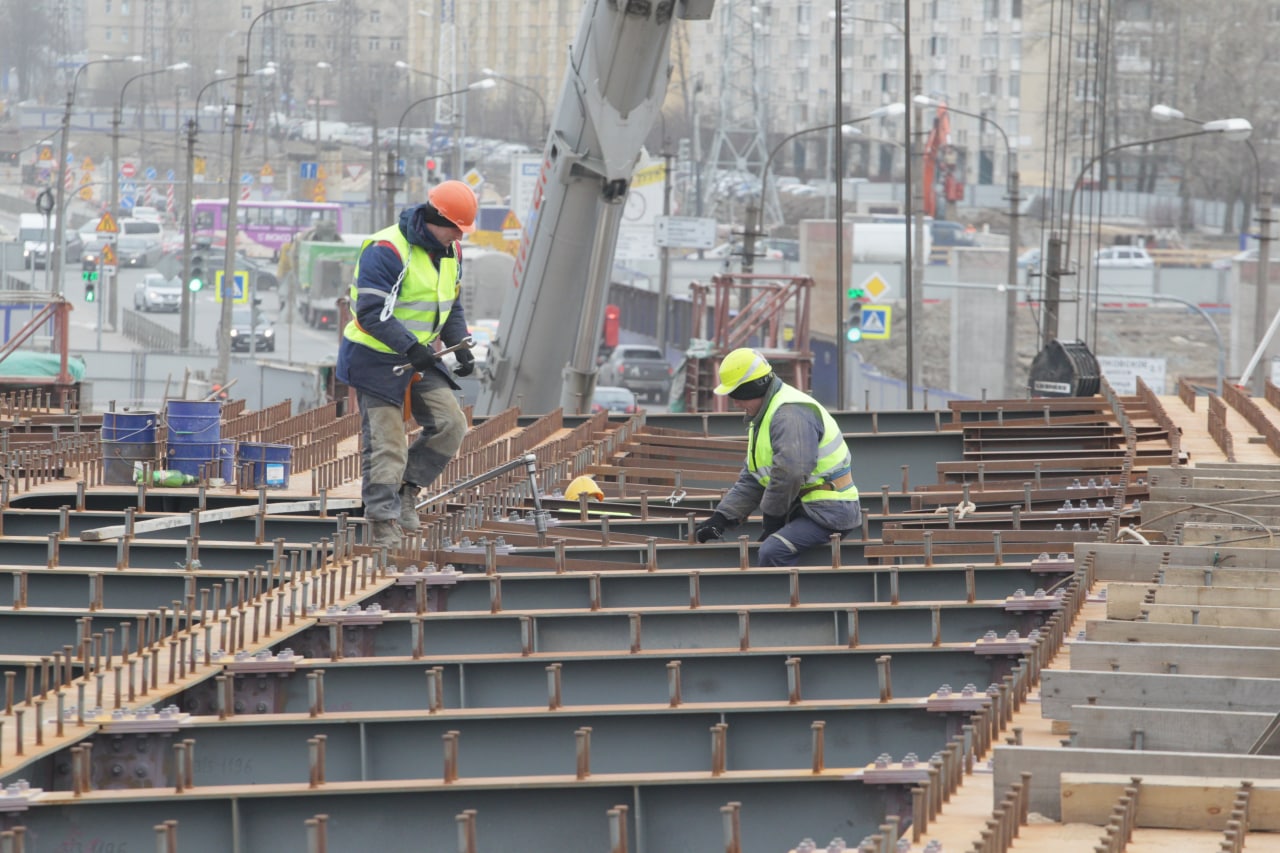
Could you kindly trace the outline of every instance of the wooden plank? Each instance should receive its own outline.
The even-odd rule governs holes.
[[[1191,830],[1223,831],[1230,816],[1235,795],[1241,788],[1241,777],[1172,776],[1154,777],[1143,775],[1135,818],[1137,826]],[[1063,823],[1085,823],[1105,825],[1125,788],[1133,784],[1130,777],[1119,774],[1063,773],[1061,780],[1061,814]],[[1249,830],[1254,831],[1274,831],[1280,828],[1280,781],[1269,779],[1249,779],[1254,783],[1249,804]]]
[[[1086,626],[1086,637],[1092,641],[1120,643],[1163,643],[1226,646],[1237,645],[1255,647],[1280,648],[1280,630],[1271,628],[1245,628],[1199,624],[1175,624],[1164,622],[1118,621],[1108,620],[1089,620]]]
[[[1175,673],[1181,675],[1241,676],[1263,678],[1280,678],[1280,659],[1274,648],[1260,647],[1200,645],[1180,646],[1167,644],[1084,641],[1074,643],[1071,648],[1070,665],[1072,670],[1154,673]]]
[[[1280,706],[1280,680],[1274,679],[1232,676],[1197,676],[1150,673],[1120,673],[1105,671],[1045,670],[1041,689],[1041,708],[1045,717],[1055,720],[1069,720],[1071,706],[1087,704],[1128,707],[1152,707],[1272,713]]]
[[[1078,705],[1071,708],[1071,728],[1077,732],[1072,748],[1087,749],[1135,749],[1177,752],[1208,752],[1246,754],[1274,717],[1269,713],[1155,708],[1102,707],[1087,705]]]
[[[133,529],[134,535],[189,526],[192,520],[189,512],[135,522]],[[256,505],[209,510],[199,513],[199,520],[201,524],[256,516],[260,509]],[[321,508],[321,501],[317,499],[282,503],[268,503],[264,514],[271,515],[316,511]],[[101,541],[118,538],[124,535],[127,529],[124,524],[83,530],[80,535],[81,541]],[[358,499],[330,498],[324,503],[328,510],[359,508],[363,503]]]

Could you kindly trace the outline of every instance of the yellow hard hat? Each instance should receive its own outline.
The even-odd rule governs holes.
[[[565,492],[565,499],[570,500],[577,500],[581,494],[587,494],[599,500],[604,500],[605,496],[603,492],[592,478],[584,474],[574,479],[569,485]]]
[[[742,385],[762,378],[772,373],[771,365],[759,352],[748,348],[740,348],[732,351],[724,357],[720,364],[718,374],[719,384],[714,390],[714,394],[722,396],[727,395]]]

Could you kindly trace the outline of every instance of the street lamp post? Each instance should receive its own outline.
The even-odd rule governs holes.
[[[223,266],[224,286],[230,287],[234,279],[238,222],[240,139],[244,117],[244,83],[248,73],[253,28],[268,14],[310,6],[336,2],[336,0],[305,0],[298,3],[275,7],[269,7],[253,18],[245,35],[245,53],[237,58],[237,72],[235,76],[235,96],[233,117],[229,174],[227,178],[228,192],[225,253]],[[230,341],[226,332],[231,326],[231,300],[224,298],[221,302],[221,307],[218,340],[218,362],[216,379],[221,382],[227,382],[230,366]]]
[[[1250,382],[1253,371],[1266,348],[1269,338],[1267,323],[1268,309],[1269,269],[1272,217],[1271,193],[1263,187],[1261,165],[1257,151],[1251,140],[1245,139],[1245,143],[1253,159],[1256,206],[1255,218],[1259,225],[1258,244],[1258,256],[1255,269],[1254,340],[1258,342],[1258,348],[1240,377],[1240,383],[1247,386]],[[1204,122],[1189,117],[1183,112],[1165,104],[1157,104],[1151,107],[1151,116],[1158,121],[1184,120],[1204,127]],[[1254,391],[1260,394],[1262,390],[1263,378],[1260,373]]]
[[[1020,177],[1016,162],[1016,153],[1005,130],[996,122],[986,116],[953,107],[933,98],[918,94],[912,101],[923,107],[943,107],[949,111],[976,119],[993,127],[1001,136],[1005,145],[1007,160],[1007,184],[1010,228],[1006,275],[1007,286],[1006,299],[1006,333],[1004,353],[1004,385],[1005,395],[1011,398],[1019,395],[1014,385],[1016,354],[1016,330],[1018,298],[1017,286],[1018,282],[1017,261],[1019,247],[1020,187]]]
[[[545,97],[533,87],[501,74],[491,68],[481,68],[481,73],[487,77],[498,79],[529,92],[535,96],[539,102],[541,119],[539,126],[539,130],[544,143],[549,132],[549,127],[547,123],[548,111]]]
[[[313,105],[315,112],[315,155],[318,169],[322,154],[321,125],[321,97],[318,91],[314,94]],[[328,61],[319,61],[315,63],[315,67],[320,70],[332,71],[333,66]],[[374,139],[373,144],[376,149],[377,141],[378,140]]]
[[[1049,238],[1044,268],[1046,281],[1043,304],[1042,347],[1058,337],[1060,290],[1061,277],[1068,272],[1065,268],[1073,235],[1075,199],[1077,190],[1094,165],[1113,153],[1131,148],[1201,136],[1219,134],[1232,141],[1246,140],[1252,131],[1252,126],[1248,120],[1241,118],[1230,118],[1204,122],[1196,131],[1118,144],[1107,148],[1087,161],[1073,182],[1066,213],[1066,226],[1064,234],[1054,233]]]
[[[396,126],[396,140],[395,157],[397,162],[401,156],[403,126],[408,115],[415,107],[441,98],[464,94],[473,90],[481,90],[493,88],[496,84],[492,78],[486,77],[461,89],[427,96],[412,102],[403,111]],[[386,219],[388,223],[395,221],[395,189],[394,178],[395,172],[393,168],[389,168],[388,181],[389,192],[386,201]]]
[[[140,79],[168,72],[185,70],[190,67],[188,62],[181,62],[161,68],[142,72],[127,79],[121,88],[119,98],[112,117],[112,167],[115,179],[110,182],[110,211],[113,216],[117,216],[119,212],[120,166],[120,131],[125,95],[130,84]],[[118,301],[118,274],[113,272],[107,287],[108,293],[108,318],[112,330],[118,329],[119,310]]]
[[[879,118],[900,116],[906,112],[906,106],[898,101],[876,109],[866,115],[839,122],[835,122],[803,129],[785,136],[770,152],[761,171],[761,189],[759,201],[747,206],[742,268],[744,273],[753,272],[755,253],[755,236],[763,233],[763,212],[768,191],[769,172],[773,159],[787,144],[798,137],[806,134],[842,128]],[[843,211],[838,208],[836,223],[836,243],[837,251],[835,295],[835,334],[837,349],[837,409],[845,409],[845,367],[844,363],[846,352],[843,324],[844,308],[842,247],[843,243]]]
[[[183,256],[182,287],[180,307],[180,350],[185,351],[190,344],[192,322],[191,262],[193,244],[192,223],[192,210],[194,198],[194,172],[195,144],[199,129],[201,110],[200,103],[205,92],[213,86],[236,80],[234,75],[217,77],[204,85],[195,95],[193,117],[188,121],[185,172],[185,200],[183,220]],[[270,76],[277,72],[269,67],[252,72],[258,76]]]
[[[121,62],[140,62],[144,60],[139,54],[123,58],[108,58],[87,61],[79,66],[73,76],[72,83],[68,89],[66,103],[62,119],[58,165],[58,169],[55,175],[55,210],[65,217],[63,212],[65,205],[65,172],[68,158],[70,122],[76,91],[81,73],[91,65]],[[63,266],[65,250],[65,233],[68,223],[65,218],[57,221],[52,238],[52,246],[49,263],[51,267],[54,286],[60,290],[62,286]]]

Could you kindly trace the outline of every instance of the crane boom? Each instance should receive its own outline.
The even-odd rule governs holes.
[[[496,346],[490,348],[489,369],[476,404],[477,414],[493,414],[518,403],[526,413],[543,414],[561,406],[573,413],[589,408],[596,372],[595,362],[616,240],[630,181],[644,140],[661,109],[670,73],[669,44],[673,19],[709,20],[716,0],[587,0],[570,54],[566,77],[549,134],[531,209],[527,212],[511,290],[505,299]]]

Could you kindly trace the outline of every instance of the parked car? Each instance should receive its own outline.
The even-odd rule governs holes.
[[[1094,264],[1100,268],[1117,268],[1150,269],[1154,268],[1155,263],[1145,248],[1130,246],[1113,246],[1100,249],[1094,254]]]
[[[134,300],[134,309],[145,312],[160,311],[179,312],[182,291],[180,278],[167,278],[159,272],[148,273],[135,285]]]
[[[647,345],[624,345],[616,346],[600,370],[600,381],[625,388],[636,393],[641,400],[651,397],[658,402],[664,402],[669,394],[673,371],[658,347]]]
[[[616,386],[596,386],[593,394],[591,408],[591,413],[607,412],[611,414],[634,414],[642,411],[637,402],[635,394],[627,388]]]
[[[116,249],[117,265],[121,267],[150,267],[161,257],[161,243],[158,236],[139,234],[130,235],[122,234],[116,240]]]
[[[68,229],[64,236],[64,260],[74,261],[81,256],[83,244],[81,236],[78,231]],[[44,241],[32,244],[31,251],[28,260],[31,267],[41,269],[46,266],[50,252],[50,245]]]
[[[253,337],[256,333],[256,351],[275,352],[275,337],[273,323],[260,309],[246,305],[237,305],[232,308],[231,326],[229,333],[231,351],[250,351]]]
[[[935,220],[930,225],[933,246],[973,246],[977,245],[975,234],[963,224],[957,222],[942,220]]]

